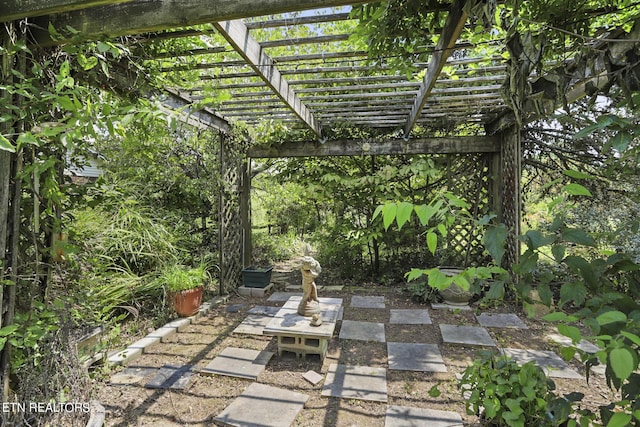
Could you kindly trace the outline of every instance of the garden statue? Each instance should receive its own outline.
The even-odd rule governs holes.
[[[302,259],[302,268],[301,266],[303,296],[297,310],[298,314],[306,317],[311,316],[320,312],[320,306],[317,294],[317,288],[315,282],[315,278],[321,273],[321,266],[312,256],[304,256]]]

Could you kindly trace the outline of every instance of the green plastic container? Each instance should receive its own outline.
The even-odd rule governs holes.
[[[264,288],[270,283],[273,266],[272,266],[262,268],[260,267],[247,267],[242,270],[243,286],[251,288]]]

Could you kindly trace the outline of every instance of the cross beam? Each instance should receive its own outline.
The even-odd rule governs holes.
[[[48,0],[44,1],[40,0],[0,0],[0,22],[5,22],[20,19],[57,13],[66,12],[99,6],[123,2],[132,0]]]
[[[447,59],[451,54],[454,46],[463,29],[468,16],[463,10],[466,0],[455,0],[452,4],[444,26],[429,63],[421,86],[404,128],[404,137],[408,137],[416,122],[445,64]]]
[[[267,55],[261,45],[250,35],[247,27],[239,20],[218,22],[214,24],[216,28],[245,60],[258,75],[287,106],[312,130],[323,140],[322,128],[311,112],[282,76],[273,59]]]
[[[249,157],[258,158],[307,157],[340,156],[383,155],[430,154],[465,153],[487,153],[500,151],[500,139],[496,136],[473,136],[469,137],[438,137],[413,139],[406,141],[401,138],[370,142],[351,139],[331,140],[323,144],[316,142],[291,142],[270,146],[262,146],[250,147],[248,153]]]
[[[110,0],[113,4],[73,11],[71,5],[84,2],[82,0],[54,0],[62,4],[68,3],[71,11],[42,17],[35,20],[35,25],[45,29],[37,34],[36,41],[43,46],[64,42],[69,40],[51,40],[46,30],[50,24],[59,31],[69,27],[74,28],[85,38],[94,38],[106,35],[112,37],[155,32],[169,29],[243,18],[328,7],[363,4],[367,0],[245,0],[223,1],[199,0],[135,0],[116,4],[116,0]],[[23,0],[0,0],[6,3],[6,11],[17,7]]]

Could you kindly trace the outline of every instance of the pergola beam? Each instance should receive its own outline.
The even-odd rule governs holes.
[[[447,59],[451,54],[454,46],[463,29],[468,16],[463,10],[466,0],[455,0],[452,4],[443,29],[435,48],[430,61],[420,89],[406,123],[404,127],[404,134],[407,139],[416,122],[425,104],[427,99],[433,88],[445,64]]]
[[[247,27],[239,20],[217,22],[214,24],[216,28],[245,60],[258,75],[289,108],[319,137],[323,139],[322,129],[320,125],[316,120],[311,112],[298,96],[293,89],[290,88],[288,83],[282,76],[278,68],[272,58],[265,53],[261,45],[250,35]]]
[[[222,131],[226,133],[230,132],[230,126],[227,120],[222,117],[218,114],[208,109],[204,109],[196,110],[192,109],[192,101],[174,91],[168,90],[166,93],[167,97],[162,101],[164,105],[173,110],[175,110],[180,114],[180,118],[185,120],[189,124],[195,125],[194,121],[209,128],[210,128]]]
[[[35,23],[46,30],[50,24],[59,31],[68,27],[76,29],[85,39],[106,35],[113,37],[161,31],[171,28],[176,28],[263,15],[268,15],[319,8],[360,4],[368,2],[364,0],[246,0],[224,1],[196,0],[137,0],[115,4],[117,0],[112,0],[109,5],[65,13],[51,15],[38,19]],[[37,41],[42,45],[62,42],[66,40],[53,41],[45,30],[38,35]],[[13,5],[17,6],[22,0],[3,0],[7,3],[8,10],[12,10]],[[80,3],[80,1],[67,0],[68,3]],[[63,3],[63,0],[55,0]]]
[[[251,147],[248,152],[248,157],[263,158],[341,156],[380,155],[427,154],[470,153],[500,152],[500,141],[498,137],[488,136],[473,136],[475,137],[435,138],[423,138],[406,141],[401,138],[368,142],[361,140],[332,140],[322,144],[315,142],[308,142],[304,143],[292,142],[265,147]]]
[[[44,1],[40,0],[0,0],[0,22],[5,22],[20,19],[63,12],[68,12],[93,7],[125,2],[132,0],[48,0]]]

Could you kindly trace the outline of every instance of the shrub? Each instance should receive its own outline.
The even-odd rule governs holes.
[[[532,362],[519,365],[510,358],[485,351],[481,353],[481,357],[465,370],[458,385],[464,397],[467,414],[480,416],[484,421],[482,425],[519,427],[530,426],[551,426],[560,425],[569,416],[570,402],[575,397],[558,398],[554,393],[555,383],[547,378],[543,370]]]

